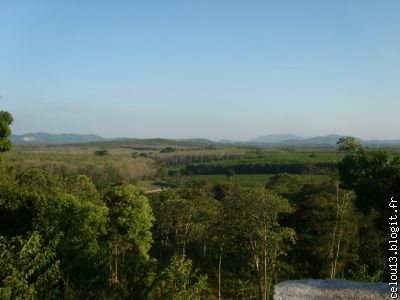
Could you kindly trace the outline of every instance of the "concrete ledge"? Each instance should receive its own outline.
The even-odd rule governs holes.
[[[340,299],[371,300],[392,299],[390,296],[390,289],[387,283],[366,283],[341,280],[334,280],[328,279],[326,280],[302,280],[284,281],[274,286],[274,300],[335,300]]]

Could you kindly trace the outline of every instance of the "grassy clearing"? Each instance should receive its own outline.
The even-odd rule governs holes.
[[[144,157],[132,157],[132,151],[126,152],[115,149],[110,149],[107,155],[95,155],[94,152],[100,148],[94,147],[87,148],[83,147],[72,147],[68,146],[46,147],[41,146],[39,147],[19,147],[8,153],[3,156],[3,163],[12,167],[19,173],[33,167],[42,169],[50,173],[65,176],[81,174],[90,177],[99,188],[106,186],[109,182],[115,183],[125,181],[132,183],[145,179],[155,177],[158,168],[154,160]]]

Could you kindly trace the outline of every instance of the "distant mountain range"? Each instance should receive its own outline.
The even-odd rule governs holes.
[[[268,135],[264,136],[251,140],[247,141],[247,143],[262,144],[292,144],[313,145],[335,145],[339,138],[343,136],[339,135],[328,135],[324,136],[306,137],[299,136],[291,134],[286,134],[282,135]]]
[[[307,138],[291,134],[270,134],[272,135],[267,135],[258,137],[247,142],[252,143],[261,144],[266,143],[280,143],[286,141],[301,141]]]
[[[77,143],[92,142],[101,141],[105,141],[110,140],[97,135],[91,134],[83,135],[85,134],[52,134],[40,132],[41,133],[31,133],[20,135],[12,135],[10,139],[12,143],[19,144],[60,144]]]
[[[262,145],[303,146],[334,146],[340,137],[344,135],[330,135],[310,137],[304,137],[292,134],[271,134],[262,136],[246,141],[226,140],[222,140],[215,142],[210,140],[198,138],[192,139],[185,139],[179,141],[189,141],[200,142],[206,144],[213,144],[217,143],[222,144],[239,144]],[[127,138],[115,138],[111,139],[92,134],[52,134],[40,132],[41,133],[31,133],[20,135],[11,135],[11,141],[15,144],[25,145],[36,144],[62,144],[79,143],[122,140]],[[357,139],[362,145],[369,146],[400,146],[400,140],[367,140]],[[134,139],[126,139],[130,141]]]
[[[345,136],[343,135],[330,135],[310,137],[304,137],[296,135],[290,134],[272,134],[258,137],[254,139],[246,141],[239,141],[223,140],[219,141],[220,143],[233,144],[241,143],[242,144],[267,145],[276,145],[299,146],[335,146],[338,139]],[[362,145],[369,146],[400,146],[400,140],[364,140],[356,138]]]

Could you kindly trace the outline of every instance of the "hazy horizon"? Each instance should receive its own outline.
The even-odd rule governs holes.
[[[249,142],[256,139],[266,137],[292,135],[296,136],[302,139],[307,139],[319,137],[336,136],[350,136],[345,134],[335,133],[330,133],[321,135],[307,136],[289,133],[279,134],[262,134],[257,136],[249,137],[242,139],[231,139],[225,138],[213,139],[205,137],[195,136],[181,137],[177,137],[169,136],[171,137],[159,136],[149,136],[145,137],[141,136],[105,136],[98,134],[91,133],[61,132],[45,132],[33,132],[17,133],[13,133],[13,135],[22,136],[27,136],[31,134],[38,134],[43,133],[47,134],[62,135],[64,134],[69,135],[75,135],[73,134],[82,135],[94,135],[98,136],[102,138],[111,139],[159,139],[184,140],[188,140],[203,139],[212,141],[217,142],[229,141],[234,142]],[[390,139],[376,138],[368,139],[357,136],[352,137],[358,138],[364,141],[371,141],[380,140],[382,141],[387,140],[396,141],[400,141],[400,138]],[[290,138],[286,139],[290,141]]]
[[[12,129],[14,134],[33,132],[95,134],[106,137],[171,138],[194,138],[246,140],[269,134],[294,134],[302,136],[319,136],[333,134],[354,136],[364,139],[400,139],[399,113],[400,109],[400,20],[398,16],[400,1],[343,1],[327,2],[311,1],[284,1],[277,3],[262,1],[201,1],[196,2],[170,1],[154,1],[143,3],[90,1],[57,3],[50,1],[34,1],[3,2],[0,12],[0,109],[10,111],[15,119]]]

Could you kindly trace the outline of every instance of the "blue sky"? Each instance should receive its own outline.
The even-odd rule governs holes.
[[[42,131],[54,133],[93,133],[105,136],[188,138],[192,137],[246,139],[272,133],[291,133],[308,136],[336,133],[366,138],[400,138],[400,1],[337,0],[333,1],[306,0],[278,1],[213,0],[183,1],[0,1],[0,108],[11,112],[15,119],[12,129],[15,134]]]

